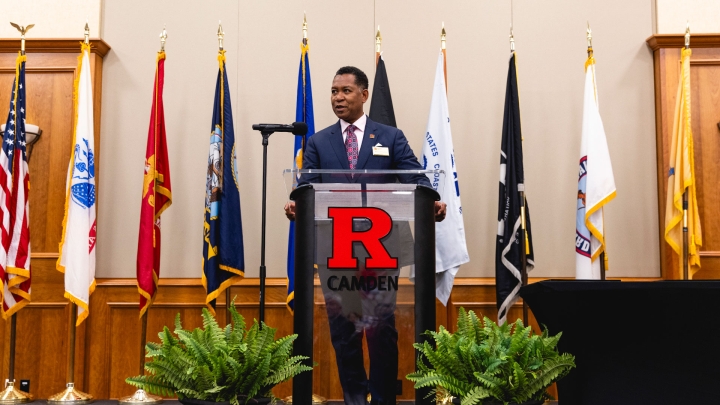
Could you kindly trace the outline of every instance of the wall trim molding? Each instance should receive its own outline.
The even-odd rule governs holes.
[[[26,53],[80,53],[80,44],[83,40],[82,38],[72,39],[38,39],[28,38],[26,41]],[[0,53],[17,53],[20,49],[20,39],[0,39]],[[111,48],[106,42],[98,38],[91,38],[91,52],[103,57],[108,53]]]
[[[651,49],[655,51],[661,48],[680,48],[684,47],[684,34],[655,34],[646,39],[646,42]],[[691,33],[690,42],[690,48],[711,48],[720,47],[720,33],[696,34]]]

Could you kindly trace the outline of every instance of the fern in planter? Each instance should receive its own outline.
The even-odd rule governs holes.
[[[467,312],[461,307],[456,332],[451,333],[441,326],[438,332],[432,331],[425,332],[435,340],[435,347],[428,342],[413,345],[421,353],[417,372],[407,375],[407,379],[415,383],[415,388],[433,387],[435,392],[460,397],[462,405],[486,404],[497,402],[505,404],[550,399],[546,389],[554,382],[566,375],[575,366],[573,355],[559,353],[556,347],[562,333],[550,337],[546,329],[541,335],[533,334],[531,327],[524,327],[521,320],[517,320],[513,326],[506,324],[499,326],[486,317],[481,321],[473,311]]]
[[[222,329],[207,309],[203,308],[203,328],[190,331],[184,330],[180,321],[180,314],[176,315],[174,336],[167,326],[159,334],[161,343],[146,343],[146,356],[153,359],[144,365],[149,375],[126,378],[127,383],[155,394],[165,396],[177,395],[179,399],[192,399],[216,402],[228,402],[237,405],[257,396],[272,396],[271,389],[276,385],[312,368],[300,363],[307,357],[299,356],[291,357],[292,345],[298,335],[291,335],[275,340],[276,329],[264,325],[260,328],[257,320],[248,331],[243,318],[237,311],[233,301],[230,306],[232,322]]]

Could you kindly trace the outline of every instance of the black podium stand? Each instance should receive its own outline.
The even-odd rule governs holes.
[[[387,180],[391,173],[376,173],[365,181],[356,176],[368,176],[368,173],[352,174],[337,171],[328,171],[322,174],[325,184],[304,184],[292,191],[290,197],[296,204],[294,315],[294,331],[299,335],[294,345],[293,355],[309,356],[307,364],[312,365],[314,334],[327,332],[327,325],[318,325],[325,330],[321,332],[313,329],[314,291],[314,276],[317,266],[326,302],[330,302],[327,295],[343,289],[343,281],[339,281],[337,274],[356,274],[384,274],[370,271],[369,259],[377,257],[369,249],[360,264],[360,270],[338,271],[332,268],[328,254],[336,252],[334,244],[338,244],[337,217],[332,217],[330,210],[338,208],[345,209],[369,208],[383,211],[392,221],[393,229],[404,228],[409,236],[409,248],[405,246],[405,259],[398,253],[399,267],[405,266],[402,262],[414,262],[415,270],[414,303],[415,309],[415,342],[423,342],[428,338],[420,333],[435,329],[435,237],[434,202],[439,200],[439,194],[431,188],[400,183],[380,184],[378,180]],[[313,373],[303,373],[293,378],[293,403],[297,405],[311,405],[313,390]],[[381,292],[371,291],[372,286],[361,283],[356,276],[352,276],[357,284],[344,284],[363,296],[362,313],[382,311],[383,306],[376,303],[372,311],[367,310],[367,297],[373,294],[381,295],[390,289],[391,279]],[[353,232],[366,232],[368,227],[377,227],[379,222],[360,217],[353,217]],[[400,250],[398,238],[389,236],[380,240],[391,257]],[[429,391],[421,390],[416,393],[416,404],[435,402],[433,398],[423,399]],[[326,180],[333,179],[333,175],[351,180],[342,184],[329,184]],[[363,244],[354,241],[350,247],[355,257]],[[358,220],[365,220],[365,229],[356,229]],[[348,305],[349,299],[338,300],[338,307]],[[394,299],[389,313],[394,323]],[[414,233],[410,233],[410,223],[414,223]],[[398,177],[411,174],[402,172]],[[391,376],[393,385],[396,376]]]
[[[529,305],[539,324],[546,326],[551,334],[563,333],[558,350],[575,355],[577,368],[558,383],[559,405],[577,405],[706,404],[720,404],[720,325],[718,313],[720,309],[720,281],[664,281],[650,282],[578,281],[546,281],[522,287],[520,294]]]

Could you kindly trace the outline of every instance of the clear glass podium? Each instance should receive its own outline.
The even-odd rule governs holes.
[[[395,405],[399,379],[404,399],[415,398],[416,404],[434,402],[433,398],[424,399],[429,390],[420,390],[412,394],[412,385],[404,376],[415,370],[416,355],[411,343],[426,341],[423,331],[435,329],[435,236],[434,203],[441,198],[433,185],[442,184],[443,172],[438,170],[369,171],[329,170],[286,170],[284,174],[291,201],[295,201],[294,278],[294,332],[298,334],[293,355],[309,356],[308,365],[317,362],[322,381],[315,381],[315,388],[341,385],[342,393],[315,392],[321,394],[343,397],[346,404],[365,404],[368,392],[374,403]],[[293,404],[311,405],[313,390],[313,373],[303,373],[293,379]],[[316,275],[320,286],[314,286]]]

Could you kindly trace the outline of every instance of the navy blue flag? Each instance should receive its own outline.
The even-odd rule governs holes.
[[[309,46],[305,38],[301,45],[301,54],[298,77],[296,112],[296,122],[303,122],[307,124],[308,130],[306,137],[295,137],[294,154],[294,158],[293,165],[294,169],[302,169],[304,143],[308,137],[315,133],[309,59]],[[295,252],[294,247],[295,225],[294,221],[290,222],[288,245],[287,268],[288,287],[287,288],[287,306],[291,313],[294,311],[294,261]],[[293,183],[293,189],[297,184],[298,176],[296,176]]]
[[[218,59],[220,64],[216,87],[211,129],[206,184],[206,194],[204,220],[203,267],[202,282],[206,290],[206,303],[214,313],[215,299],[227,288],[244,277],[244,252],[239,187],[237,182],[238,176],[235,141],[228,81],[225,69],[224,50]]]

